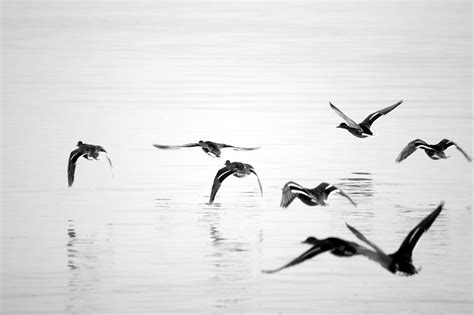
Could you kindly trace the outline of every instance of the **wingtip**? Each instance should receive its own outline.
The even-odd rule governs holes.
[[[356,229],[346,222],[345,223],[347,228],[353,233],[357,234],[358,232]]]

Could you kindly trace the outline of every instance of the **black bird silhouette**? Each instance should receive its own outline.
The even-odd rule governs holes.
[[[231,175],[233,175],[239,178],[244,177],[253,173],[257,178],[262,197],[263,196],[263,192],[260,180],[258,176],[253,167],[249,164],[238,162],[231,162],[228,160],[225,161],[225,167],[221,168],[217,173],[214,179],[210,197],[209,204],[212,204],[217,193],[222,183],[225,179]]]
[[[347,130],[355,136],[360,138],[364,138],[368,136],[372,136],[373,134],[370,128],[374,121],[383,115],[385,115],[403,103],[403,100],[401,100],[395,104],[375,112],[366,117],[362,122],[358,124],[346,115],[340,110],[330,102],[329,103],[331,108],[342,118],[346,121],[346,123],[342,123],[336,128],[342,128]]]
[[[422,140],[417,139],[408,143],[396,159],[396,162],[401,162],[409,156],[419,148],[424,150],[429,157],[434,160],[445,159],[449,157],[445,155],[445,150],[454,145],[465,157],[470,163],[472,161],[471,157],[459,146],[451,140],[445,139],[441,140],[438,144],[429,144]]]
[[[165,145],[153,144],[156,148],[163,149],[177,149],[187,147],[200,147],[204,152],[212,157],[216,157],[219,158],[221,154],[221,148],[231,148],[237,151],[246,151],[259,149],[259,147],[238,147],[222,143],[218,143],[210,141],[205,141],[199,140],[199,143],[192,143],[181,145],[174,145],[176,146],[169,145]]]
[[[327,205],[326,201],[329,195],[333,191],[337,192],[348,199],[354,206],[357,206],[355,202],[343,191],[337,187],[333,185],[323,182],[316,187],[312,189],[305,188],[297,183],[291,181],[286,183],[282,189],[282,197],[280,206],[283,208],[287,208],[292,202],[295,198],[299,198],[303,203],[310,206],[314,206],[318,205],[325,206]]]
[[[79,140],[77,144],[78,148],[74,150],[70,153],[68,165],[68,186],[71,187],[74,181],[75,170],[77,161],[81,156],[89,160],[98,160],[101,152],[106,153],[108,152],[101,146],[97,145],[86,144]],[[109,157],[106,155],[108,161],[111,168],[112,168],[112,163]]]
[[[422,234],[427,231],[443,209],[444,201],[443,201],[426,217],[407,235],[397,251],[392,254],[387,254],[374,244],[367,239],[362,233],[346,223],[350,231],[359,239],[372,248],[367,248],[356,243],[333,237],[322,239],[318,239],[314,237],[309,237],[303,242],[314,246],[287,264],[277,269],[271,270],[261,270],[265,273],[274,273],[286,268],[296,265],[317,255],[328,251],[335,256],[344,257],[351,257],[357,255],[363,255],[376,262],[392,273],[398,273],[402,275],[410,276],[416,274],[420,270],[415,267],[412,262],[412,257],[413,251]]]

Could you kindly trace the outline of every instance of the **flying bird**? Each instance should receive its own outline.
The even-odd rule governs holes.
[[[401,162],[409,156],[419,148],[424,150],[429,157],[434,160],[445,159],[450,156],[446,156],[444,151],[451,146],[455,146],[464,156],[470,163],[472,161],[471,157],[459,146],[454,142],[450,140],[446,139],[441,140],[438,144],[429,144],[422,140],[417,139],[408,143],[398,156],[396,159],[396,162]]]
[[[358,124],[346,115],[340,110],[330,102],[329,103],[331,108],[342,118],[346,121],[346,123],[342,123],[336,128],[342,128],[347,130],[356,137],[363,138],[374,135],[370,129],[373,122],[383,115],[385,115],[390,112],[404,102],[401,100],[395,104],[375,112],[366,117],[362,122]]]
[[[263,197],[263,192],[260,180],[258,176],[253,167],[249,164],[238,162],[230,162],[228,159],[225,163],[225,167],[219,169],[214,179],[210,197],[209,204],[212,204],[217,193],[222,183],[225,179],[231,175],[241,178],[251,174],[254,174],[257,178],[261,194]]]
[[[292,202],[295,198],[299,198],[303,203],[310,206],[314,206],[318,205],[325,206],[327,205],[326,201],[329,195],[332,191],[336,191],[341,195],[345,197],[355,206],[357,206],[356,204],[344,191],[333,185],[323,182],[316,187],[312,189],[305,188],[297,183],[291,181],[286,183],[282,189],[282,197],[280,206],[283,208],[287,208]]]
[[[176,149],[190,147],[200,147],[204,152],[212,157],[216,157],[219,158],[221,154],[221,148],[231,148],[237,151],[246,151],[259,149],[259,147],[238,147],[222,143],[218,143],[210,141],[205,141],[199,140],[199,143],[192,143],[181,145],[171,146],[173,145],[165,145],[153,144],[156,148],[163,149]]]
[[[279,268],[272,270],[261,270],[265,273],[274,273],[286,268],[299,264],[311,258],[328,251],[332,254],[339,257],[350,257],[358,255],[366,256],[369,259],[379,263],[382,267],[393,273],[397,273],[401,275],[410,276],[418,273],[420,269],[414,266],[412,260],[413,251],[422,234],[427,231],[443,209],[444,204],[443,200],[434,211],[433,211],[411,230],[405,238],[397,251],[391,254],[387,254],[373,243],[368,240],[362,233],[346,223],[349,230],[360,240],[367,244],[370,248],[365,247],[357,243],[334,237],[330,237],[325,239],[318,239],[314,237],[308,237],[303,243],[313,245],[311,248],[287,264]]]
[[[96,145],[86,144],[81,141],[78,141],[77,146],[78,148],[74,150],[70,153],[68,165],[68,186],[71,187],[74,181],[75,170],[77,161],[80,157],[84,157],[85,159],[92,160],[98,160],[101,152],[107,154],[107,152],[102,146]],[[111,168],[112,168],[112,163],[109,157],[106,155],[108,161]]]

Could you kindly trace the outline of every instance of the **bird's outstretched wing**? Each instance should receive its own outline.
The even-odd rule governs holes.
[[[465,157],[469,162],[472,162],[472,159],[460,146],[456,145],[456,147]]]
[[[76,166],[77,160],[86,153],[82,148],[80,148],[73,150],[70,154],[68,164],[68,186],[71,187],[74,181],[75,170]]]
[[[472,158],[459,146],[454,142],[448,139],[443,139],[437,144],[443,149],[441,150],[445,150],[448,148],[453,145],[463,154],[466,159],[470,162],[472,161]]]
[[[406,237],[397,251],[393,255],[395,256],[404,257],[411,261],[412,253],[416,245],[423,233],[427,231],[438,216],[442,210],[444,205],[444,201],[441,201],[439,205],[426,217],[417,225],[412,229]]]
[[[321,182],[319,185],[314,188],[314,190],[319,191],[317,192],[323,193],[328,187],[329,189],[330,184],[326,182]],[[335,189],[335,186],[334,187]]]
[[[286,268],[299,264],[317,255],[325,252],[332,249],[332,247],[329,243],[321,242],[321,244],[315,245],[311,248],[296,258],[285,265],[279,268],[272,270],[262,270],[263,273],[274,273]]]
[[[423,148],[425,149],[432,150],[426,142],[422,140],[418,139],[417,139],[410,142],[405,146],[396,159],[396,162],[400,162],[407,158],[409,156],[419,148]]]
[[[376,120],[380,117],[390,112],[404,102],[401,100],[395,104],[385,108],[372,113],[364,119],[365,120],[360,123],[369,127],[373,124],[373,122]]]
[[[290,181],[291,182],[286,183],[282,189],[282,197],[280,206],[283,208],[287,208],[297,196],[298,194],[302,194],[308,196],[309,198],[313,198],[313,196],[309,195],[306,189],[302,186],[294,182]]]
[[[386,255],[383,250],[382,250],[376,245],[370,241],[359,231],[353,227],[346,223],[346,225],[351,232],[360,240],[364,242],[371,247],[377,252],[381,254]]]
[[[357,206],[357,205],[342,189],[338,188],[337,188],[336,192],[348,199],[356,208]]]
[[[113,168],[112,162],[110,158],[106,153],[105,156],[110,166],[110,168]]]
[[[198,143],[188,143],[190,144],[178,145],[167,145],[153,144],[154,147],[161,149],[177,149],[187,147],[197,147],[201,145]]]
[[[212,186],[209,204],[212,204],[217,193],[222,183],[226,178],[234,173],[234,171],[228,167],[227,166],[222,168],[217,172],[217,173],[214,179],[213,186]]]
[[[446,139],[443,139],[436,145],[440,146],[443,151],[450,147],[450,146],[455,145],[457,145],[452,141],[451,140],[444,138]]]
[[[347,116],[340,110],[334,105],[330,102],[329,101],[330,106],[339,116],[345,120],[349,127],[363,131],[362,129],[357,123]]]
[[[315,190],[320,192],[321,193],[325,192],[328,197],[332,191],[336,191],[339,194],[343,196],[349,200],[356,208],[357,206],[357,204],[341,189],[335,186],[325,182],[321,182],[315,189]]]
[[[112,177],[114,177],[113,166],[112,162],[110,158],[106,152],[105,154],[104,154],[108,162],[111,169],[112,175]]]
[[[261,196],[263,196],[263,192],[261,182],[257,174],[253,168],[250,168],[249,171],[254,174],[257,178],[259,186],[261,192]]]
[[[259,149],[261,147],[239,147],[222,143],[217,143],[217,145],[221,148],[230,148],[236,151],[247,151]]]

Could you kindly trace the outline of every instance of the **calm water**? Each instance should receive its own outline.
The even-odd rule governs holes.
[[[2,312],[59,312],[308,313],[472,313],[472,167],[456,149],[449,149],[450,159],[432,162],[420,151],[399,165],[393,161],[405,144],[418,137],[432,144],[446,137],[457,142],[472,155],[471,2],[465,1],[385,3],[358,1],[243,1],[2,1],[2,108],[1,308]],[[342,259],[326,254],[271,276],[259,271],[278,267],[309,248],[301,243],[307,236],[355,238],[343,223],[351,223],[388,252],[396,250],[404,236],[443,199],[446,208],[417,246],[413,262],[424,269],[411,278],[395,276],[363,257]],[[286,210],[279,208],[282,187],[289,179],[311,188],[324,181],[339,185],[360,205],[356,209],[343,197],[331,194],[328,207],[306,207],[297,200]],[[405,98],[404,104],[374,124],[374,137],[361,140],[335,127],[342,121],[328,106],[329,99],[357,121],[376,110],[394,103]],[[213,205],[207,205],[213,178],[226,159],[253,164],[261,179],[265,196],[261,199],[255,177],[226,179]],[[105,146],[115,166],[112,173],[105,159],[95,162],[80,160],[73,188],[67,188],[67,158],[78,140]],[[251,152],[223,151],[222,159],[212,159],[196,148],[168,151],[154,149],[151,143],[184,144],[201,139],[262,148]]]

